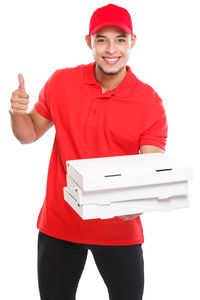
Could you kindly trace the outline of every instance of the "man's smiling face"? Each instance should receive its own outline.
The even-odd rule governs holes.
[[[85,39],[88,45],[92,50],[93,57],[95,61],[98,68],[106,75],[113,75],[118,74],[121,70],[125,68],[130,55],[131,49],[135,45],[136,35],[129,35],[122,29],[118,27],[114,26],[106,26],[97,31],[93,36],[86,35]]]

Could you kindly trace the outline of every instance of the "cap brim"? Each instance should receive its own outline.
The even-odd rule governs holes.
[[[129,27],[122,23],[116,22],[105,22],[101,24],[99,24],[90,30],[90,34],[93,35],[99,30],[104,27],[109,26],[115,26],[120,28],[124,30],[127,34],[131,34],[132,32],[132,31]]]

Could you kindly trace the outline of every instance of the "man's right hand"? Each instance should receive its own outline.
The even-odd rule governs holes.
[[[11,102],[11,111],[15,114],[26,114],[28,109],[29,99],[29,95],[26,93],[24,83],[24,79],[22,75],[23,74],[18,74],[19,85],[18,89],[13,92],[10,100]]]
[[[43,135],[49,128],[53,126],[53,122],[47,119],[42,116],[36,111],[34,107],[32,109],[29,113],[27,113],[29,101],[29,95],[25,92],[24,79],[22,74],[18,74],[19,85],[18,89],[13,92],[10,100],[11,102],[11,107],[9,111],[11,118],[11,125],[13,132],[15,136],[22,144],[33,143]]]

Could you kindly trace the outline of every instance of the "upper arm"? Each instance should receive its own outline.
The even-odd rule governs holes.
[[[29,113],[31,117],[32,121],[33,122],[36,135],[36,140],[40,138],[45,132],[53,126],[53,121],[47,119],[43,117],[38,113],[34,107],[33,107],[31,111]]]
[[[159,152],[164,153],[164,150],[159,147],[151,145],[142,145],[140,148],[140,154],[153,153],[157,153]]]
[[[154,90],[152,98],[151,97],[149,101],[147,101],[148,106],[146,107],[145,112],[143,119],[143,126],[141,129],[141,133],[139,141],[139,148],[143,150],[141,151],[144,153],[157,152],[163,152],[165,149],[167,138],[168,132],[168,128],[166,112],[162,100]],[[141,147],[146,146],[143,148]]]

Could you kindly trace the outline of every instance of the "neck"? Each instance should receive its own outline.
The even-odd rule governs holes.
[[[126,75],[127,71],[125,65],[119,72],[119,73],[112,75],[108,75],[102,72],[102,71],[96,64],[95,71],[95,75],[96,81],[100,83],[103,90],[105,92],[107,91],[115,88],[122,82]]]

